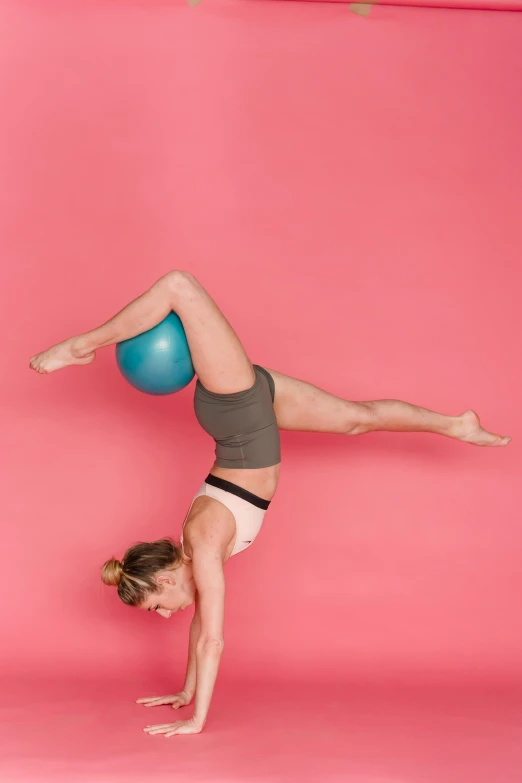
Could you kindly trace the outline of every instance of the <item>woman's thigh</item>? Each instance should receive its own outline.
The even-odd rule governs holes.
[[[187,273],[173,273],[172,288],[174,309],[182,321],[188,342],[194,367],[201,383],[209,392],[228,394],[251,388],[255,381],[255,376],[252,364],[234,330],[210,295],[196,279]]]
[[[315,432],[346,433],[354,424],[354,420],[358,415],[358,404],[345,400],[327,392],[322,389],[302,380],[296,379],[273,370],[269,369],[275,384],[275,393],[274,408],[279,428],[285,430],[294,430]]]

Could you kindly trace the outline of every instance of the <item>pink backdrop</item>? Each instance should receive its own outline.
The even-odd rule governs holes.
[[[373,0],[369,0],[369,5],[383,5],[415,7],[456,9],[486,10],[522,11],[522,0]],[[348,3],[353,8],[353,4],[351,0],[310,0],[314,2],[332,3],[330,2]]]
[[[284,433],[281,487],[256,545],[227,565],[226,649],[216,698],[228,707],[214,713],[229,733],[238,720],[224,683],[302,681],[315,689],[322,683],[363,681],[418,683],[519,681],[522,673],[520,475],[520,264],[522,15],[379,8],[365,21],[334,5],[207,0],[195,9],[180,3],[1,3],[0,40],[2,51],[1,101],[10,121],[1,128],[1,191],[3,362],[1,393],[3,457],[3,666],[15,704],[18,682],[55,681],[120,681],[127,700],[182,685],[189,617],[165,620],[126,608],[99,579],[99,565],[134,541],[178,534],[187,504],[212,462],[212,442],[198,427],[191,409],[192,387],[168,399],[142,396],[121,380],[110,348],[92,365],[41,378],[27,370],[28,356],[58,340],[101,322],[172,267],[189,269],[207,286],[234,325],[253,359],[353,399],[397,397],[453,414],[474,406],[486,426],[515,437],[508,450],[477,449],[430,435],[375,434],[357,438]],[[136,727],[155,720],[141,712],[133,717]],[[312,696],[315,713],[326,702]],[[260,690],[258,708],[272,691]],[[141,741],[138,727],[124,731]]]

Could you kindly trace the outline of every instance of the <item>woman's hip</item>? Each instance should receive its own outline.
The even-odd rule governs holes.
[[[197,419],[204,430],[213,437],[216,443],[216,466],[232,469],[256,469],[269,467],[280,463],[280,437],[273,405],[275,387],[272,377],[264,368],[254,365],[256,380],[251,388],[231,394],[219,394],[207,391],[198,380],[194,397],[194,407]]]

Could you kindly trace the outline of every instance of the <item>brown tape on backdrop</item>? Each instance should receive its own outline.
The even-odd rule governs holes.
[[[370,14],[373,5],[375,5],[379,0],[375,0],[371,3],[360,3],[358,2],[349,4],[349,10],[354,13],[361,16],[366,17]]]

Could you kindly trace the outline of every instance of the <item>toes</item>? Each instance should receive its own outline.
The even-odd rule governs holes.
[[[505,446],[509,444],[512,438],[508,436],[502,436],[490,433],[490,439],[484,444],[496,447],[501,446]]]
[[[506,442],[506,438],[505,437],[495,433],[488,433],[489,437],[489,441],[492,445],[496,446],[498,445],[502,445]]]

